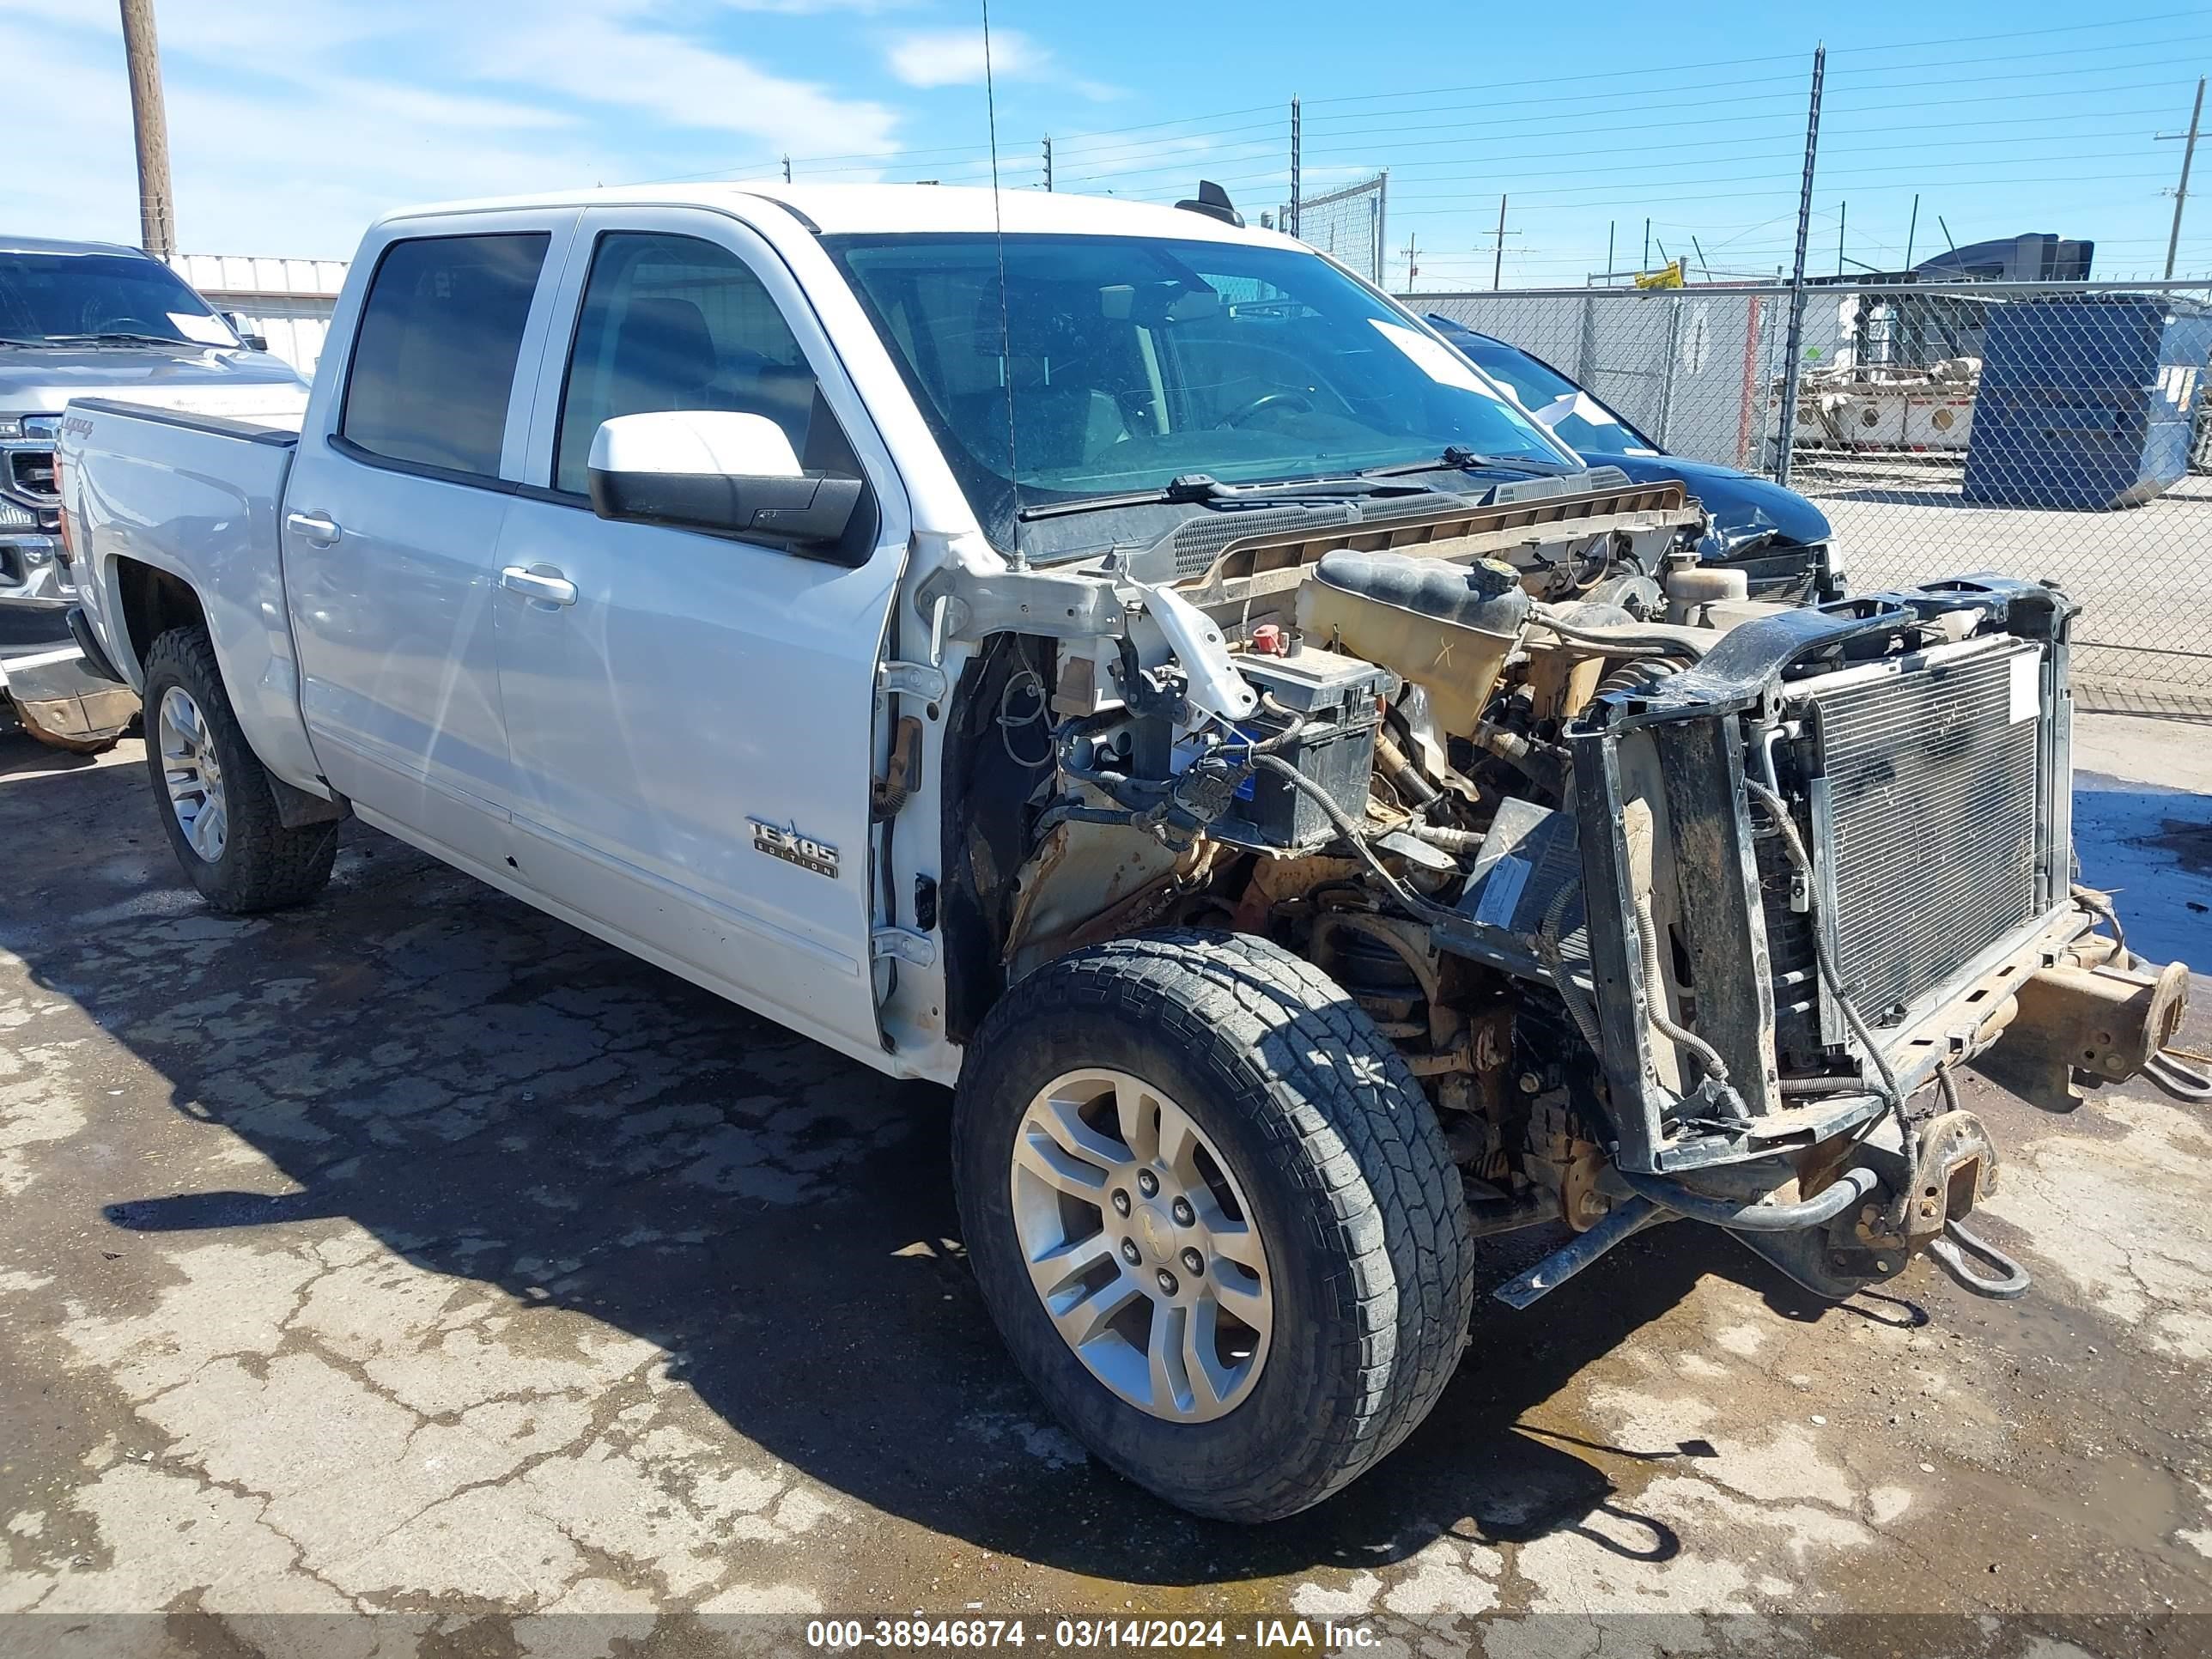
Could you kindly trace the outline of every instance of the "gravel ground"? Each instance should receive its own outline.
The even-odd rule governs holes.
[[[90,764],[0,741],[0,815],[15,872],[0,921],[0,1651],[234,1656],[259,1651],[689,1654],[805,1643],[809,1615],[1023,1620],[1029,1644],[1052,1647],[1060,1614],[1219,1618],[1229,1650],[1304,1630],[1314,1647],[1412,1655],[1636,1652],[2202,1653],[2212,1628],[2212,1142],[2204,1112],[2131,1087],[2056,1119],[1970,1081],[2008,1161],[1988,1231],[2031,1264],[2038,1286],[2019,1304],[1975,1301],[1923,1264],[1887,1293],[1820,1306],[1721,1237],[1682,1224],[1640,1237],[1524,1315],[1484,1301],[1467,1363],[1432,1419],[1372,1476],[1310,1515],[1256,1532],[1193,1522],[1105,1474],[1043,1416],[1002,1357],[962,1260],[947,1181],[946,1096],[883,1080],[356,826],[323,902],[277,918],[219,919],[177,886],[132,743]],[[2139,945],[2212,961],[2212,794],[2193,727],[2084,720],[2083,859],[2089,879],[2123,880]],[[1501,1280],[1555,1241],[1545,1231],[1485,1246],[1485,1272]],[[2203,979],[2189,1041],[2212,1049]]]

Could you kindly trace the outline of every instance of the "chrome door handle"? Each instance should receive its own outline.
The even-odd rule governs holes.
[[[558,606],[574,605],[578,597],[578,588],[554,567],[543,565],[528,568],[507,566],[500,572],[501,586],[531,599]]]
[[[335,544],[343,534],[342,526],[325,514],[292,511],[286,515],[286,524],[310,544],[319,547],[328,547]]]

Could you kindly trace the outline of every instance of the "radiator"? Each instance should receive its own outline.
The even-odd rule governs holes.
[[[2041,650],[2021,641],[1934,658],[1895,672],[1846,672],[1807,687],[1817,759],[1814,813],[1820,888],[1843,980],[1863,1015],[1877,1024],[1893,1023],[1909,1005],[2039,916],[2042,780]]]

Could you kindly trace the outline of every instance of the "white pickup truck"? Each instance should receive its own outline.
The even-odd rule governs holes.
[[[349,814],[884,1073],[956,1085],[953,1179],[981,1291],[1021,1370],[1103,1461],[1188,1510],[1258,1522],[1316,1504],[1392,1449],[1432,1407],[1465,1346],[1480,1234],[1549,1224],[1559,1249],[1495,1292],[1522,1306],[1656,1220],[1718,1224],[1819,1293],[1843,1297],[1929,1253],[1974,1291],[2018,1295],[2027,1275],[1966,1224],[1997,1157],[1951,1081],[1971,1061],[2051,1108],[2160,1063],[2186,981],[2096,929],[2106,901],[2070,883],[2068,600],[2049,587],[1984,576],[1796,607],[1747,599],[1741,574],[1699,564],[1696,504],[1572,455],[1413,314],[1302,244],[1244,227],[1217,189],[1176,209],[939,188],[714,186],[439,206],[386,219],[361,246],[298,432],[79,400],[62,424],[65,540],[93,640],[145,701],[152,786],[185,872],[214,906],[253,911],[313,896]]]

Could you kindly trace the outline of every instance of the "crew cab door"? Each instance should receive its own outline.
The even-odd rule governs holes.
[[[280,528],[287,597],[298,653],[302,714],[324,775],[368,817],[480,868],[503,868],[512,769],[500,708],[493,628],[500,536],[523,457],[554,289],[576,211],[460,215],[396,222],[361,253],[368,280],[347,298],[315,386],[287,487]]]
[[[849,1050],[878,1051],[871,969],[870,797],[877,664],[908,532],[908,509],[890,458],[800,289],[769,245],[736,220],[703,209],[597,209],[584,214],[544,355],[528,487],[513,501],[501,536],[495,623],[500,691],[514,775],[516,851],[523,878],[599,931],[781,1021]],[[763,542],[596,517],[587,497],[587,459],[599,425],[616,415],[697,409],[757,412],[781,423],[805,465],[867,477],[879,513],[872,554],[854,568]]]

